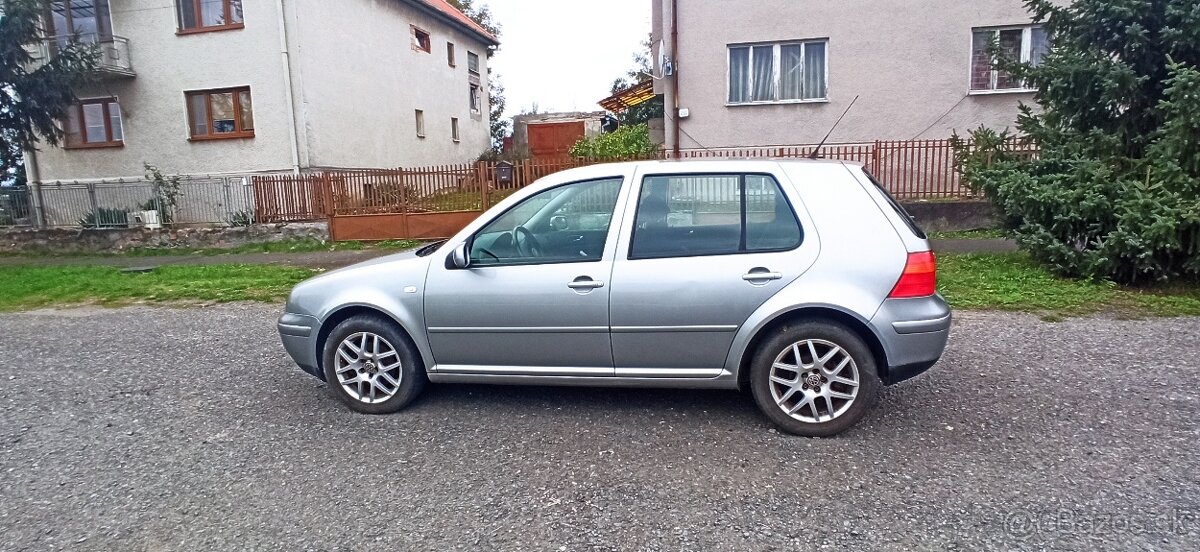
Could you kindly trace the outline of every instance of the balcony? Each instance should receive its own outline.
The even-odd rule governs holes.
[[[103,77],[126,78],[136,76],[130,60],[128,39],[117,36],[103,36],[93,33],[70,36],[62,36],[46,39],[36,44],[31,53],[34,59],[34,67],[39,66],[52,58],[61,46],[73,41],[97,45],[100,55],[97,70]]]

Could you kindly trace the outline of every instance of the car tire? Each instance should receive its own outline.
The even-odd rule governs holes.
[[[323,346],[322,357],[324,374],[334,394],[354,411],[370,414],[386,414],[399,411],[412,402],[422,391],[427,380],[424,364],[411,339],[393,322],[377,316],[357,315],[340,322],[328,335]]]
[[[851,427],[861,420],[877,401],[882,386],[875,359],[868,346],[856,332],[838,323],[822,320],[808,320],[786,325],[778,330],[760,345],[752,362],[750,378],[752,392],[756,402],[765,415],[778,427],[792,434],[813,437],[833,436]]]

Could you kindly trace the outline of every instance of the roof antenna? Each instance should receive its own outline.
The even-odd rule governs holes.
[[[809,156],[809,159],[819,159],[819,153],[826,141],[855,103],[860,95],[856,95],[839,118],[834,124],[826,135]]]

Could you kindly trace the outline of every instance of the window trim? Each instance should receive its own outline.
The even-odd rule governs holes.
[[[426,138],[425,127],[425,116],[424,110],[418,109],[414,109],[414,117],[416,136],[421,139]]]
[[[447,41],[447,58],[448,66],[452,68],[456,68],[456,55],[455,46],[453,42]]]
[[[617,212],[621,205],[621,196],[628,179],[626,175],[613,175],[601,177],[595,177],[582,180],[567,182],[537,191],[490,219],[471,234],[465,242],[469,258],[475,240],[479,233],[500,218],[520,206],[522,202],[537,195],[566,186],[609,180],[619,180],[620,184],[614,204],[604,245],[598,259],[568,259],[540,262],[515,262],[481,265],[470,265],[466,270],[472,270],[486,268],[502,268],[506,267],[590,263],[603,262],[605,253],[609,245],[609,241],[613,236],[614,229],[613,225],[617,217]],[[622,222],[617,229],[616,239],[619,241]]]
[[[453,142],[457,143],[461,143],[460,125],[460,121],[458,117],[451,117],[451,137]]]
[[[830,102],[830,83],[829,79],[830,71],[830,40],[827,36],[792,40],[734,43],[725,44],[726,77],[724,93],[726,107],[737,107],[761,105],[818,104]],[[732,102],[729,97],[729,91],[732,79],[731,71],[730,50],[734,48],[751,48],[751,65],[753,64],[753,47],[758,46],[771,46],[773,59],[773,83],[776,97],[778,97],[781,83],[781,47],[786,46],[802,45],[802,58],[804,49],[808,43],[824,43],[825,47],[824,79],[825,85],[825,94],[823,98],[802,99],[777,99],[760,101]],[[751,67],[751,77],[754,69]]]
[[[200,90],[188,90],[184,92],[186,109],[189,140],[194,142],[218,140],[255,138],[255,129],[241,130],[242,122],[241,92],[246,92],[253,96],[250,86],[238,86],[236,87],[220,88]],[[211,95],[224,93],[231,93],[233,97],[234,119],[236,131],[229,133],[215,133],[212,116],[212,108]],[[192,126],[193,117],[191,97],[204,94],[208,133],[203,135],[194,135]]]
[[[202,21],[201,2],[198,0],[195,2],[194,15],[198,23],[196,27],[188,28],[184,28],[182,18],[180,17],[183,7],[180,0],[173,0],[177,22],[177,26],[176,35],[178,36],[211,32],[216,32],[242,29],[245,27],[243,11],[243,21],[235,23],[228,23],[221,25],[204,26],[198,22]],[[223,9],[223,13],[226,21],[231,20],[232,10],[232,0],[221,0]]]
[[[1037,28],[1044,28],[1044,25],[1029,23],[1030,24],[971,27],[968,37],[967,89],[968,95],[981,96],[1003,94],[1024,94],[1033,93],[1038,90],[1026,86],[1000,89],[996,88],[999,70],[993,68],[989,69],[989,88],[981,89],[973,89],[972,84],[974,65],[974,36],[976,32],[990,31],[997,40],[1001,31],[1022,30],[1022,42],[1020,56],[1020,62],[1027,62],[1031,59],[1032,51],[1032,29]]]
[[[469,83],[469,109],[472,115],[482,115],[482,104],[483,100],[482,95],[482,85],[475,83]]]
[[[467,51],[468,65],[468,71],[469,75],[478,76],[480,75],[479,66],[479,57],[477,53]],[[470,62],[473,58],[475,61],[475,69],[473,70],[470,68],[471,64]]]
[[[432,34],[429,32],[415,25],[410,24],[410,36],[412,40],[412,50],[419,52],[432,53]],[[423,46],[419,35],[425,35],[425,40]]]
[[[76,144],[70,144],[65,136],[62,145],[63,149],[70,150],[83,149],[116,148],[124,147],[124,114],[121,112],[121,140],[113,140],[113,128],[111,122],[110,104],[116,104],[120,110],[119,99],[115,96],[80,99],[72,105],[71,109],[75,110],[80,125],[79,132],[84,141]],[[84,105],[91,105],[98,104],[102,106],[105,125],[106,140],[102,142],[86,142],[86,124],[83,109]],[[69,117],[63,124],[69,124]]]
[[[806,231],[795,205],[788,196],[782,182],[771,172],[706,172],[650,173],[640,174],[641,182],[636,184],[637,190],[634,195],[635,207],[633,214],[628,248],[626,254],[626,260],[632,261],[740,255],[787,252],[799,249],[805,243]],[[669,255],[635,256],[633,251],[637,230],[638,215],[641,207],[641,188],[647,178],[656,177],[728,177],[738,176],[740,204],[740,223],[739,250],[734,252],[704,253],[681,255]],[[745,250],[747,225],[746,224],[746,180],[747,176],[757,176],[768,177],[776,184],[776,188],[792,213],[794,219],[799,230],[799,240],[794,246],[783,248]]]

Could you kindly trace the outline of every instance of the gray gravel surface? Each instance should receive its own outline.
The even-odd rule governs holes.
[[[835,439],[816,440],[784,436],[772,430],[748,396],[736,392],[431,386],[412,408],[396,415],[373,417],[350,413],[316,380],[290,365],[274,332],[275,306],[235,304],[201,308],[80,309],[0,315],[0,550],[795,550],[820,548],[866,550],[1097,549],[1200,550],[1200,460],[1198,454],[1200,319],[1135,320],[1081,319],[1049,324],[1027,315],[960,313],[943,362],[921,378],[889,389],[879,407],[858,427]]]

